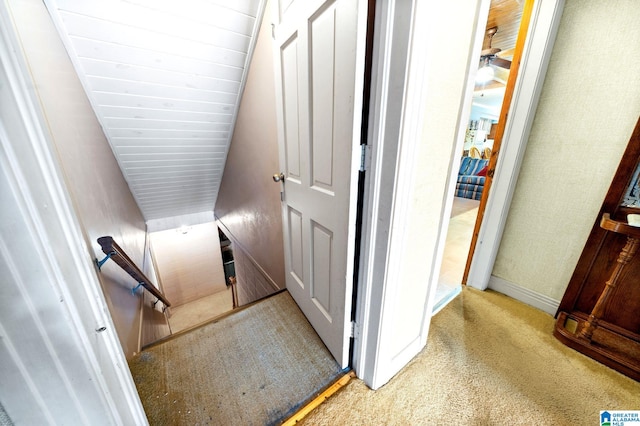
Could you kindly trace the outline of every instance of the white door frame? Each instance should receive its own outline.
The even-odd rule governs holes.
[[[566,0],[536,0],[532,13],[529,30],[526,39],[519,72],[506,125],[499,157],[478,238],[467,281],[467,285],[483,290],[487,289],[500,244],[529,136],[562,14]]]
[[[0,4],[0,63],[7,80],[0,82],[3,99],[12,99],[1,106],[10,108],[18,120],[1,120],[0,127],[4,135],[0,141],[0,157],[11,180],[8,190],[17,196],[20,206],[7,206],[12,211],[19,207],[28,229],[20,229],[20,247],[36,241],[39,252],[34,252],[31,261],[34,270],[42,270],[40,285],[43,294],[23,293],[24,299],[10,302],[29,305],[29,298],[36,298],[41,306],[49,306],[58,313],[59,321],[43,321],[38,311],[28,310],[34,321],[40,325],[41,337],[50,352],[40,354],[43,363],[32,364],[33,354],[22,353],[17,345],[11,359],[21,366],[22,379],[29,385],[29,395],[17,394],[13,401],[19,406],[4,406],[9,416],[15,411],[40,410],[54,422],[61,419],[50,418],[52,409],[60,410],[59,402],[63,399],[70,417],[96,423],[113,424],[147,424],[147,420],[101,289],[95,266],[86,245],[81,226],[72,204],[34,87],[8,4],[4,0]],[[41,396],[66,392],[72,396],[52,402],[51,398]],[[8,131],[25,136],[21,138],[7,138],[2,123]],[[45,387],[37,376],[47,376],[51,377]],[[73,332],[61,335],[62,324]],[[49,354],[55,359],[54,363],[45,362]],[[75,383],[67,377],[79,377]],[[44,297],[53,292],[57,297]],[[22,285],[16,275],[17,285]]]
[[[403,198],[409,193],[415,171],[412,167],[401,168],[399,158],[414,153],[421,138],[420,97],[414,94],[424,93],[423,68],[429,54],[417,43],[411,43],[412,37],[424,37],[428,30],[418,26],[414,29],[410,24],[416,9],[407,2],[391,0],[387,2],[378,2],[374,35],[370,137],[371,156],[367,179],[364,214],[363,245],[357,307],[358,312],[353,365],[359,377],[375,390],[391,378],[384,354],[385,348],[380,337],[390,319],[383,307],[385,299],[394,296],[395,287],[386,284],[395,277],[390,275],[388,261],[393,248],[409,237],[406,227],[402,226],[409,218],[409,210],[402,208]],[[564,0],[536,0],[532,16],[505,134],[509,143],[504,144],[471,268],[468,284],[481,289],[487,287],[504,228],[517,178],[564,6]],[[424,324],[420,344],[425,345],[434,293],[430,291],[429,300],[425,303]],[[434,260],[439,271],[446,239],[440,237]],[[451,205],[450,201],[441,212],[441,228],[447,229]],[[466,85],[472,85],[476,71],[476,63],[471,61]],[[462,100],[458,124],[467,125],[463,115],[468,108]],[[456,146],[462,146],[464,133],[459,131]],[[482,1],[477,14],[482,15],[482,7],[488,8],[488,0]],[[408,56],[401,53],[403,43],[409,46]],[[427,7],[419,13],[433,13],[438,11]],[[424,278],[432,280],[427,285],[433,285],[438,276]],[[471,93],[474,87],[468,87],[465,93]],[[452,157],[452,169],[458,159]],[[479,53],[477,39],[474,48]],[[484,22],[477,24],[484,27]]]

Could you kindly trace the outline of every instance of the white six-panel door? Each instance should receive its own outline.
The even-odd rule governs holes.
[[[349,233],[351,195],[352,151],[360,141],[354,140],[354,123],[358,121],[361,108],[356,89],[358,0],[315,1],[303,0],[279,0],[274,11],[275,41],[276,95],[278,99],[280,162],[285,178],[283,184],[283,214],[286,280],[288,290],[335,358],[343,367],[348,365],[348,350],[351,296]]]

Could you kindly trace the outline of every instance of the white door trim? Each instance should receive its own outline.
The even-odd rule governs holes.
[[[501,150],[478,239],[468,276],[467,285],[483,290],[488,287],[505,226],[533,121],[540,96],[564,7],[565,0],[535,0],[518,76],[506,125]]]
[[[385,326],[384,306],[393,292],[386,283],[390,276],[391,265],[387,264],[394,242],[403,242],[407,229],[401,225],[408,220],[408,211],[397,208],[398,194],[405,194],[412,183],[413,171],[411,167],[403,168],[399,165],[401,152],[413,152],[420,138],[420,126],[402,129],[405,112],[420,111],[420,96],[404,96],[422,91],[424,85],[417,76],[429,53],[410,42],[415,9],[409,2],[377,2],[373,56],[370,130],[371,158],[364,209],[361,271],[357,304],[359,331],[355,336],[353,365],[359,377],[375,390],[387,380],[379,370],[385,350],[380,339]],[[508,187],[493,187],[470,275],[471,286],[486,288],[503,231],[514,187],[536,108],[565,0],[536,0],[526,45],[505,135],[510,141],[496,173],[496,181]],[[434,259],[424,260],[441,262],[445,239],[440,237]],[[441,223],[446,227],[451,206],[448,202],[442,212]],[[429,318],[425,318],[420,344],[424,344],[428,330]],[[475,62],[470,61],[469,79],[467,84],[471,84],[476,71]],[[432,306],[434,292],[430,290],[427,310]],[[460,114],[464,113],[466,103],[461,100]],[[411,77],[412,82],[410,91],[406,85]],[[425,29],[416,28],[416,32],[429,32]],[[478,16],[484,13],[479,5]]]
[[[362,262],[360,268],[356,321],[359,325],[354,341],[354,353],[353,366],[358,376],[373,389],[379,388],[377,360],[380,356],[383,308],[382,302],[387,296],[385,285],[389,269],[387,263],[391,245],[390,237],[394,207],[393,203],[396,186],[396,166],[398,159],[401,128],[402,106],[408,59],[406,53],[410,29],[410,17],[414,2],[376,2],[373,55],[372,59],[369,134],[370,157],[364,198],[361,249]],[[390,97],[391,84],[404,89],[398,96]]]
[[[24,206],[25,219],[31,226],[29,237],[39,242],[43,256],[34,253],[34,259],[47,266],[48,282],[60,296],[58,302],[65,313],[64,321],[68,321],[74,333],[67,340],[58,342],[56,324],[44,324],[44,329],[59,354],[69,349],[71,343],[81,352],[77,355],[83,360],[82,365],[67,365],[62,360],[57,367],[62,370],[85,369],[87,374],[86,380],[93,383],[98,394],[102,396],[101,404],[102,412],[85,413],[91,419],[116,424],[147,424],[147,420],[105,301],[95,269],[83,236],[81,226],[69,197],[48,132],[47,124],[42,114],[26,62],[21,53],[22,49],[17,32],[14,28],[9,5],[4,1],[0,5],[0,61],[9,82],[3,89],[11,93],[20,122],[7,122],[7,126],[19,127],[29,135],[25,140],[3,138],[2,149],[8,163],[8,173],[15,177],[12,189],[20,198]],[[91,396],[75,392],[76,404]],[[4,407],[10,416],[12,407]],[[33,155],[17,155],[26,152]],[[52,389],[46,389],[46,393],[51,393]],[[73,384],[66,383],[73,390]]]

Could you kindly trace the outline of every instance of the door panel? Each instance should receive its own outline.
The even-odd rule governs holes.
[[[288,218],[287,222],[290,237],[289,248],[286,253],[289,257],[289,261],[290,269],[289,273],[302,288],[304,288],[303,275],[303,248],[302,225],[302,214],[292,208],[288,208]]]
[[[287,287],[297,303],[334,356],[342,366],[348,365],[348,336],[350,304],[348,268],[348,251],[351,157],[353,147],[360,142],[354,140],[354,102],[356,90],[357,0],[313,1],[296,0],[289,4],[275,31],[277,48],[276,69],[277,95],[279,103],[280,154],[282,171],[286,174],[283,186],[283,212],[285,228],[285,267]]]
[[[331,280],[331,257],[333,238],[332,232],[313,221],[311,224],[312,228],[313,250],[311,267],[312,271],[311,292],[311,296],[317,306],[329,321],[331,321],[331,307],[330,302]]]
[[[284,99],[284,114],[285,136],[284,143],[286,147],[286,163],[285,170],[288,177],[292,179],[296,178],[300,180],[300,156],[298,120],[298,98],[297,75],[297,34],[294,34],[281,49],[282,73],[282,95]]]

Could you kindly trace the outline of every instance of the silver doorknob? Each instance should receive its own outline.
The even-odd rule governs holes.
[[[274,174],[273,177],[272,176],[274,182],[277,182],[284,181],[285,177],[284,173],[280,173],[278,174]]]

